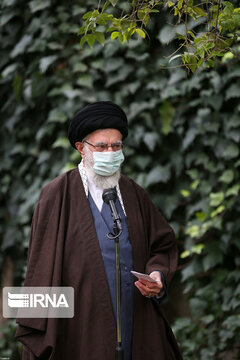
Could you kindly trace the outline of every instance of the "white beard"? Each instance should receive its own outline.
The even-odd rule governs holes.
[[[118,184],[120,177],[120,169],[115,173],[113,175],[107,176],[103,176],[96,173],[93,169],[94,161],[93,163],[92,155],[91,151],[85,145],[85,151],[84,166],[89,177],[97,187],[103,190],[111,188],[113,188]]]

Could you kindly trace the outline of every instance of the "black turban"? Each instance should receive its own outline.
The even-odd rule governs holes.
[[[76,113],[75,117],[71,120],[68,132],[68,137],[71,144],[75,149],[75,143],[83,140],[85,136],[99,129],[106,129],[111,128],[119,130],[122,133],[123,139],[127,137],[128,133],[128,124],[126,115],[124,111],[117,105],[110,101],[99,101],[86,106]]]

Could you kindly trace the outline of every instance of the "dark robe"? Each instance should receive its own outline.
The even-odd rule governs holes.
[[[72,286],[74,290],[74,317],[63,319],[22,318],[16,319],[19,325],[16,335],[17,339],[24,344],[23,359],[66,360],[114,360],[116,343],[116,325],[103,261],[90,208],[78,170],[74,169],[57,177],[43,188],[33,218],[28,258],[25,286]],[[127,177],[122,175],[119,184],[122,197],[127,216],[127,222],[133,255],[133,267],[135,271],[147,273],[157,270],[162,271],[168,286],[177,266],[177,250],[173,231],[152,203],[145,191],[133,181]],[[171,360],[182,359],[175,339],[170,327],[161,310],[161,306],[154,301],[145,297],[135,287],[134,296],[134,312],[132,360]]]

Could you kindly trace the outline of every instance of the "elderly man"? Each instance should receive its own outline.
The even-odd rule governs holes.
[[[181,355],[170,327],[163,315],[159,304],[165,295],[167,287],[177,265],[177,253],[175,240],[172,230],[152,203],[145,191],[133,181],[120,173],[120,166],[124,160],[122,140],[128,135],[127,118],[122,109],[114,103],[108,101],[93,103],[80,110],[71,121],[68,134],[71,144],[81,154],[82,160],[78,168],[61,175],[44,187],[34,213],[28,258],[28,263],[25,286],[72,286],[74,290],[75,317],[68,319],[18,319],[19,326],[16,336],[24,345],[23,359],[76,360],[113,360],[115,356],[116,340],[116,290],[114,241],[107,238],[107,234],[112,230],[113,222],[110,209],[102,199],[103,189],[115,188],[117,195],[116,207],[121,217],[123,231],[119,238],[121,279],[121,303],[122,343],[124,351],[124,360],[168,360],[181,359]],[[149,274],[157,282],[152,282],[141,279],[134,282],[131,270]]]

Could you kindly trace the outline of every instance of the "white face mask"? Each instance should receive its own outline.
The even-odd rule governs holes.
[[[124,160],[124,156],[122,150],[117,150],[119,151],[114,151],[98,152],[94,151],[93,154],[93,162],[94,160],[93,170],[98,174],[102,176],[110,176],[116,173],[120,167],[120,166]]]

